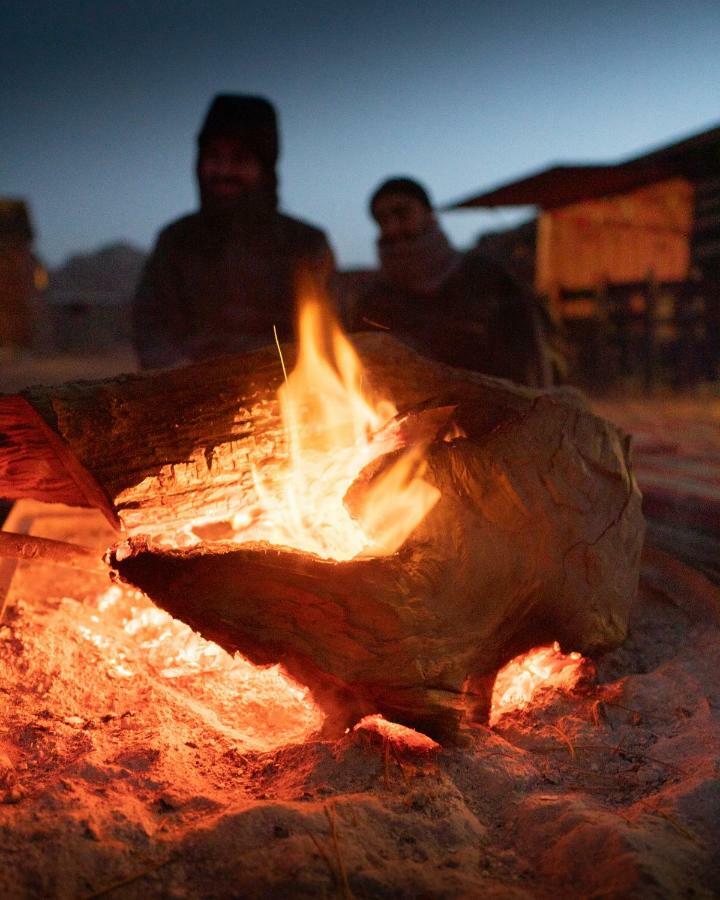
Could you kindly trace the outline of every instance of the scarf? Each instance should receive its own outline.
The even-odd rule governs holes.
[[[389,240],[380,238],[377,243],[380,266],[380,278],[389,285],[408,292],[426,295],[432,294],[457,269],[462,259],[462,254],[453,247],[436,221],[422,233],[413,237]]]

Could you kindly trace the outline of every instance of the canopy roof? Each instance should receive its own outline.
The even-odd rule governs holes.
[[[715,127],[701,133],[643,155],[613,164],[590,164],[556,165],[449,204],[444,209],[456,209],[478,207],[489,208],[502,206],[535,205],[547,209],[575,202],[623,193],[651,183],[675,176],[698,178],[713,172],[720,174],[720,127]]]

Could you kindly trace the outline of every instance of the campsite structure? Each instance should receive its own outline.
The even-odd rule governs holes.
[[[613,164],[556,165],[450,204],[447,209],[490,208],[533,205],[539,209],[535,231],[525,225],[501,242],[504,256],[533,257],[532,274],[534,290],[546,299],[551,315],[564,323],[575,347],[576,365],[586,377],[595,378],[602,371],[611,374],[628,373],[639,359],[647,385],[651,386],[663,362],[671,364],[676,381],[687,381],[718,377],[720,305],[720,125],[692,137]]]

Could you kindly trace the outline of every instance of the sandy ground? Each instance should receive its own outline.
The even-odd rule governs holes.
[[[274,669],[260,670],[203,642],[141,597],[95,576],[24,562],[14,574],[0,633],[0,896],[9,898],[286,897],[713,897],[720,893],[720,680],[720,596],[702,576],[659,552],[648,550],[628,640],[598,663],[598,681],[566,695],[550,692],[490,727],[471,729],[462,748],[412,747],[401,732],[389,737],[368,726],[330,743],[314,737],[321,721],[309,696]],[[14,508],[12,528],[98,545],[112,537],[96,514],[34,504]]]
[[[113,352],[81,356],[77,355],[63,355],[51,356],[32,353],[28,351],[17,351],[13,354],[0,356],[0,393],[15,393],[27,387],[40,384],[49,385],[75,380],[94,380],[137,370],[137,362],[132,348],[128,345],[120,345]]]
[[[528,708],[505,715],[494,726],[469,729],[465,746],[439,748],[369,724],[332,743],[316,738],[322,720],[309,695],[275,669],[258,670],[241,658],[231,658],[152,606],[143,596],[112,585],[104,578],[37,563],[0,564],[0,589],[9,587],[0,626],[0,896],[4,898],[297,897],[698,898],[720,896],[720,593],[701,573],[649,547],[628,638],[621,648],[597,661],[598,679],[568,694],[547,691]],[[657,507],[666,513],[692,507],[694,518],[678,532],[670,518],[670,543],[704,528],[702,551],[708,554],[707,498],[713,499],[720,445],[720,402],[716,397],[602,401],[595,408],[635,434],[639,478],[662,499],[669,483],[674,505]],[[0,389],[11,393],[29,384],[102,377],[135,368],[130,352],[122,348],[111,357],[0,360]],[[16,507],[5,528],[99,546],[114,539],[96,514],[30,504]]]

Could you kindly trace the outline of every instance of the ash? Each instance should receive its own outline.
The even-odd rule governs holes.
[[[712,897],[720,890],[720,729],[719,724],[720,594],[700,574],[649,547],[628,638],[621,648],[597,661],[598,680],[567,693],[545,691],[527,708],[503,715],[494,726],[467,729],[464,747],[444,749],[403,730],[371,719],[336,743],[317,738],[322,718],[306,691],[276,668],[260,669],[228,655],[153,607],[146,598],[96,577],[25,562],[13,574],[0,635],[0,897],[53,897],[440,897]],[[95,543],[111,539],[95,514],[25,504],[26,529],[42,536]]]

